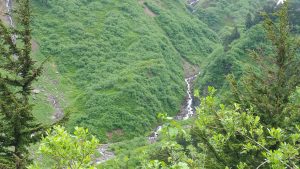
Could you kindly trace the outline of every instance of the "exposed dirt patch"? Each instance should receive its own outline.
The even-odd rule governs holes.
[[[148,16],[153,17],[158,16],[153,12],[147,7],[146,8],[145,6],[144,11]]]
[[[184,59],[182,59],[182,63],[183,65],[185,78],[193,76],[199,73],[199,67],[192,65],[187,61]]]
[[[158,16],[145,5],[145,1],[143,0],[139,0],[138,3],[144,7],[144,10],[145,14],[146,14],[151,17],[153,17]]]
[[[49,84],[46,86],[48,86],[45,90],[45,94],[47,98],[47,101],[50,103],[54,110],[52,117],[53,122],[54,121],[57,121],[63,118],[64,115],[63,108],[62,104],[65,104],[64,95],[64,93],[59,90],[58,90],[60,83],[60,79],[59,72],[57,72],[57,68],[56,64],[52,63],[49,63],[49,65],[45,66],[45,71],[44,69],[43,75],[45,79],[45,83]],[[51,72],[56,72],[56,74],[55,76],[48,74]]]
[[[109,140],[113,139],[111,138],[118,136],[116,137],[124,135],[124,133],[122,129],[118,129],[116,130],[115,130],[111,132],[109,132],[106,134]]]
[[[34,40],[33,39],[31,40],[32,52],[34,53],[38,51],[39,47],[38,43]]]
[[[52,105],[55,110],[55,112],[52,118],[54,121],[58,121],[58,120],[62,119],[64,114],[59,102],[57,98],[57,97],[54,96],[50,94],[48,96],[48,100]]]
[[[0,19],[7,24],[8,24],[7,16],[6,11],[7,13],[6,4],[5,5],[6,1],[5,0],[1,0],[0,3]]]

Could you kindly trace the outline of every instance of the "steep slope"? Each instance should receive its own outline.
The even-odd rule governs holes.
[[[242,1],[234,1],[236,2],[240,2],[225,7],[236,9],[231,11],[232,15],[236,16],[235,23],[239,27],[240,37],[236,39],[229,44],[229,47],[226,51],[221,43],[217,47],[203,62],[207,64],[202,70],[203,70],[196,87],[202,89],[199,91],[206,91],[208,84],[217,87],[218,91],[228,103],[233,99],[225,94],[230,91],[224,77],[230,73],[234,73],[239,78],[250,66],[253,71],[259,72],[257,60],[256,60],[249,56],[249,51],[254,50],[258,51],[268,57],[274,50],[266,38],[266,35],[262,25],[258,19],[252,18],[254,20],[250,28],[244,28],[247,12],[241,10],[249,8],[253,9],[248,12],[252,15],[257,15],[265,3],[257,4],[254,6],[248,6],[248,4],[255,4],[248,0]],[[207,140],[205,139],[210,137],[198,138],[199,134],[185,138],[187,134],[178,135],[172,139],[172,134],[176,135],[176,131],[170,129],[174,125],[178,130],[183,129],[177,126],[184,126],[185,129],[189,130],[191,123],[195,126],[200,125],[192,122],[195,119],[190,119],[192,121],[178,122],[182,124],[170,124],[168,122],[164,129],[160,129],[162,134],[164,134],[169,138],[159,137],[157,142],[150,145],[144,139],[140,138],[115,144],[111,147],[116,153],[117,157],[116,158],[101,165],[99,168],[134,168],[138,166],[155,164],[159,165],[155,159],[160,160],[165,159],[165,163],[161,165],[168,165],[169,159],[175,159],[175,162],[183,153],[192,153],[188,158],[194,159],[198,154],[201,160],[194,160],[198,165],[193,166],[191,161],[187,160],[187,163],[193,167],[190,168],[202,168],[206,164],[210,165],[214,163],[206,159],[207,149],[201,149],[197,152],[187,145],[191,139],[191,144],[199,146],[194,141],[198,139]],[[297,33],[295,37],[299,36],[299,2],[290,1],[290,18],[293,32]],[[226,12],[221,9],[218,2],[226,2],[221,0],[212,1],[212,8],[219,9],[212,14],[219,15]],[[178,149],[178,154],[174,153],[176,148],[172,147],[174,139],[178,144],[182,145],[182,149]],[[199,4],[193,7],[189,6],[191,10],[199,9],[199,5],[204,5],[204,2],[210,2],[208,1],[200,0]],[[226,24],[230,31],[233,29],[234,25],[228,26],[231,23],[226,22],[217,24],[219,24],[225,28]],[[270,9],[274,10],[279,9],[273,5],[277,4],[272,1]],[[205,118],[203,128],[205,130],[205,125],[208,124],[211,119]],[[265,63],[259,62],[267,67],[271,67],[271,63]],[[238,6],[241,8],[234,6],[242,3],[247,5]],[[148,157],[149,161],[145,163],[142,162]],[[210,168],[217,168],[221,165],[213,166]],[[212,131],[219,127],[213,126]],[[208,19],[211,15],[207,14],[206,18]],[[220,31],[218,35],[222,36],[222,31]],[[204,156],[200,155],[202,151],[204,151]],[[208,114],[213,111],[208,110]],[[220,113],[221,117],[224,113]],[[168,152],[168,147],[171,147]],[[242,154],[238,153],[239,157]],[[203,116],[200,115],[201,120]],[[195,11],[193,13],[197,15]]]
[[[187,1],[182,0],[177,2],[169,1],[146,1],[146,5],[151,9],[159,15],[155,18],[158,24],[169,38],[175,48],[183,58],[194,64],[201,64],[214,49],[220,41],[216,33],[213,31],[204,23],[188,11],[187,5]]]
[[[88,1],[69,0],[49,1],[46,5],[39,1],[33,3],[35,16],[34,21],[34,37],[40,45],[41,56],[51,56],[58,67],[59,72],[66,78],[70,78],[78,90],[77,99],[65,111],[71,113],[70,127],[76,125],[88,127],[94,133],[102,138],[117,139],[138,135],[150,130],[157,121],[155,116],[160,112],[165,112],[172,116],[178,113],[185,96],[185,88],[182,57],[193,63],[200,63],[213,49],[213,45],[218,41],[215,33],[200,21],[189,13],[185,6],[185,1],[143,1],[129,0],[125,2],[116,0],[112,1],[100,1],[92,0]]]
[[[194,13],[198,18],[207,24],[220,35],[225,35],[230,31],[231,27],[235,26],[235,25],[243,27],[247,14],[253,15],[259,11],[264,5],[270,3],[274,3],[273,0],[263,0],[265,1],[257,0],[200,0],[199,4],[193,7]]]
[[[263,52],[267,56],[269,55],[272,49],[270,47],[270,42],[266,39],[266,35],[261,22],[264,18],[258,13],[263,12],[274,13],[278,8],[275,1],[265,1],[259,4],[261,5],[256,4],[255,6],[259,5],[256,10],[250,10],[249,13],[252,17],[251,25],[250,29],[245,27],[246,17],[242,17],[245,13],[243,12],[237,15],[240,21],[236,24],[240,33],[240,37],[230,42],[228,49],[225,49],[224,44],[218,49],[213,52],[210,56],[211,60],[205,67],[202,76],[198,81],[198,86],[205,95],[207,86],[213,86],[219,89],[219,92],[225,94],[228,90],[228,86],[226,83],[225,77],[232,72],[238,79],[250,66],[253,70],[257,70],[257,64],[255,60],[249,56],[250,51],[253,50]],[[299,14],[300,12],[298,8],[300,3],[294,0],[290,1],[289,14],[290,19],[291,29],[296,36],[299,36]],[[225,36],[224,33],[220,32],[220,36]],[[241,7],[243,9],[252,7]],[[228,28],[232,30],[234,28],[230,27]]]

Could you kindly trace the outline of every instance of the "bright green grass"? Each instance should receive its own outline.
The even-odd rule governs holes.
[[[121,131],[119,135],[112,138],[130,138],[143,134],[153,128],[157,122],[156,115],[161,112],[167,113],[171,116],[177,114],[184,99],[185,93],[184,73],[182,63],[182,58],[203,68],[214,60],[216,53],[222,50],[220,37],[208,26],[215,27],[196,13],[191,13],[186,6],[186,1],[167,1],[147,0],[142,4],[135,0],[122,1],[118,0],[111,1],[107,0],[100,1],[92,0],[88,1],[66,0],[50,1],[48,6],[35,2],[33,4],[34,10],[33,31],[35,39],[40,44],[40,52],[36,55],[41,60],[48,56],[52,57],[46,70],[46,74],[38,83],[42,85],[52,94],[58,97],[65,111],[70,112],[71,117],[67,127],[82,126],[89,128],[93,134],[104,140],[117,131]],[[47,104],[44,96],[39,96],[39,102],[35,112],[41,121],[49,121],[49,115],[53,114],[53,108]],[[248,9],[250,1],[244,0],[239,4]],[[145,6],[157,16],[153,17],[144,11]],[[233,5],[225,9],[235,11],[242,11]],[[205,10],[210,10],[220,15],[219,9],[209,7]],[[53,83],[53,79],[58,79],[60,83],[56,87]],[[241,22],[242,16],[235,21]],[[44,110],[48,112],[40,112]]]
[[[46,60],[43,66],[43,71],[42,75],[37,79],[39,80],[33,84],[33,89],[40,91],[36,94],[33,94],[32,101],[34,105],[33,112],[38,121],[45,124],[50,124],[54,122],[53,117],[56,111],[55,107],[53,105],[49,99],[50,96],[55,97],[58,102],[60,109],[64,112],[65,108],[72,105],[73,103],[72,101],[76,99],[74,96],[79,95],[76,89],[70,80],[64,77],[58,72],[56,64],[52,57],[48,59],[42,56],[38,47],[37,50],[33,52],[33,58],[37,61],[37,65],[39,65]]]
[[[48,83],[44,86],[54,94],[58,95],[66,111],[71,112],[71,117],[68,126],[84,126],[90,129],[92,133],[103,139],[117,131],[121,131],[121,135],[118,135],[117,139],[127,138],[143,134],[155,126],[156,116],[159,112],[165,112],[171,115],[177,114],[185,96],[185,88],[183,68],[181,61],[183,57],[195,64],[200,64],[213,50],[210,46],[218,41],[215,34],[204,24],[186,10],[184,2],[164,1],[160,5],[155,1],[147,1],[152,11],[160,13],[154,18],[144,12],[144,6],[134,0],[124,1],[88,1],[64,0],[50,2],[48,7],[37,2],[33,3],[35,16],[33,26],[35,40],[40,44],[40,58],[52,56],[51,64],[58,65],[55,69],[49,68],[48,77],[61,80],[56,92],[52,90],[55,86],[48,79],[41,79],[40,84]],[[39,117],[43,117],[40,112],[43,108],[50,111],[46,104],[40,103],[36,111]],[[68,101],[64,104],[63,98]]]
[[[50,1],[48,6],[36,2],[32,3],[34,8],[33,32],[35,39],[40,44],[40,51],[37,55],[39,61],[51,55],[51,59],[46,67],[46,73],[37,84],[43,85],[53,95],[57,96],[66,112],[71,112],[71,117],[67,127],[82,126],[89,128],[93,134],[104,140],[110,135],[114,135],[115,131],[121,131],[119,135],[112,137],[120,139],[129,138],[141,135],[155,127],[157,121],[156,117],[158,113],[163,112],[167,113],[171,116],[177,114],[184,99],[185,93],[184,73],[182,63],[182,58],[203,68],[210,65],[221,69],[223,61],[215,60],[216,57],[221,57],[222,53],[221,39],[214,30],[218,31],[226,25],[228,29],[236,23],[242,24],[244,14],[254,9],[260,3],[243,0],[236,5],[220,0],[215,0],[203,10],[224,19],[233,18],[231,14],[225,17],[221,15],[231,12],[239,17],[225,23],[221,21],[214,25],[214,21],[207,20],[214,15],[202,15],[201,10],[195,13],[191,13],[184,0],[178,1],[165,0],[167,1],[147,0],[142,4],[135,0],[122,1],[118,0],[111,1],[107,0],[100,1],[92,0],[88,1],[66,0]],[[49,121],[49,116],[54,109],[44,100],[48,99],[40,94],[35,112],[41,121]],[[213,77],[217,76],[216,82],[221,83],[223,79],[219,71],[210,71],[210,75],[203,78],[202,83],[211,82]],[[153,17],[144,11],[145,6],[157,16]],[[54,78],[59,80],[58,86],[52,83]],[[216,7],[210,5],[218,3],[220,4]],[[227,8],[221,9],[223,3]],[[197,8],[201,8],[202,2]]]

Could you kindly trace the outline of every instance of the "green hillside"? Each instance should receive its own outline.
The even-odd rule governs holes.
[[[248,56],[250,52],[251,54],[251,51],[262,50],[264,51],[267,58],[272,52],[271,43],[266,37],[266,32],[263,27],[261,23],[264,20],[260,13],[262,12],[266,12],[270,14],[276,11],[276,8],[272,2],[266,3],[266,1],[262,1],[258,8],[257,4],[259,2],[253,1],[250,6],[246,5],[246,9],[240,8],[234,16],[246,16],[243,18],[236,17],[235,24],[238,30],[240,37],[232,40],[229,43],[225,40],[234,32],[233,27],[224,26],[229,29],[229,33],[222,29],[219,33],[220,36],[223,41],[223,45],[219,48],[214,51],[210,56],[211,59],[209,63],[204,66],[203,70],[202,78],[199,78],[197,84],[202,94],[206,94],[207,86],[213,86],[217,88],[222,95],[224,95],[224,99],[227,100],[228,99],[225,93],[228,93],[228,89],[229,87],[225,77],[229,74],[233,73],[237,78],[241,77],[250,67],[254,70],[258,71],[257,66],[256,60]],[[295,16],[300,14],[298,8],[299,2],[295,1],[291,1],[289,5],[291,28],[292,34],[299,37],[299,23]],[[246,23],[247,14],[251,14],[250,15],[252,19],[251,27],[246,28]],[[228,5],[228,8],[233,7],[237,7],[234,5]],[[246,4],[242,1],[239,1],[239,5],[241,3]],[[252,7],[256,7],[256,10],[254,9]],[[219,7],[218,5],[213,8]]]
[[[65,86],[74,86],[80,96],[74,102],[72,96],[68,99],[73,103],[64,110],[71,112],[71,119],[68,126],[81,125],[87,127],[102,139],[108,135],[115,135],[129,137],[144,133],[155,126],[157,113],[164,112],[172,116],[178,113],[185,96],[185,88],[182,58],[199,65],[212,51],[214,47],[219,41],[215,33],[208,28],[208,26],[189,13],[185,6],[185,1],[147,2],[138,2],[133,0],[124,2],[118,1],[84,1],[67,0],[63,1],[50,1],[47,5],[40,2],[33,2],[35,16],[33,22],[34,38],[40,46],[40,58],[51,56],[60,74],[70,81]]]
[[[69,0],[67,1],[34,1],[33,5],[34,9],[33,30],[34,39],[38,43],[40,52],[36,54],[40,60],[50,56],[59,73],[64,79],[58,92],[66,95],[57,98],[65,101],[61,105],[65,112],[70,112],[71,116],[68,126],[70,127],[78,125],[87,127],[102,139],[109,137],[113,138],[132,137],[142,134],[154,127],[157,122],[156,117],[158,113],[163,112],[173,116],[178,113],[185,96],[184,74],[189,74],[184,71],[183,62],[188,62],[195,66],[201,66],[204,78],[201,78],[202,90],[208,84],[218,86],[223,82],[226,66],[220,59],[223,50],[222,43],[224,36],[228,35],[236,24],[242,30],[246,16],[249,12],[253,15],[261,8],[263,3],[243,0],[237,3],[225,1],[201,1],[195,6],[189,6],[186,1],[159,1],[155,0],[141,1],[130,0],[125,2],[117,1],[81,1]],[[221,72],[215,71],[205,71],[207,67],[217,66]],[[226,63],[230,61],[226,59],[222,56]],[[38,109],[35,114],[40,114]],[[216,18],[215,22],[210,20]],[[218,76],[213,80],[209,79]],[[208,73],[212,74],[207,77]]]
[[[232,168],[243,169],[254,168],[279,169],[300,167],[300,78],[300,2],[295,0],[227,0],[18,0],[7,0],[0,3],[0,169],[46,169],[50,168],[107,169],[227,169]]]

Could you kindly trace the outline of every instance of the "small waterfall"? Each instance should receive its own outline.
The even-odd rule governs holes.
[[[200,71],[198,74],[191,76],[185,79],[185,80],[187,87],[187,96],[188,96],[186,101],[185,108],[180,114],[176,116],[176,119],[181,120],[186,120],[193,116],[195,114],[193,104],[192,84],[197,77],[200,73]],[[152,135],[148,137],[148,140],[152,143],[156,141],[159,135],[159,133],[162,129],[162,125],[160,126],[159,126],[153,131]]]
[[[102,157],[97,158],[95,161],[96,164],[100,164],[115,157],[115,154],[113,152],[109,151],[109,144],[104,144],[102,145],[97,149],[101,156]]]
[[[192,83],[200,73],[197,74],[191,77],[185,79],[185,81],[187,85],[187,93],[188,97],[186,106],[185,111],[186,112],[182,114],[181,116],[181,118],[179,114],[178,118],[179,116],[179,120],[180,118],[184,120],[186,120],[193,116],[195,112],[194,113],[193,101],[192,84]]]
[[[13,29],[14,27],[14,23],[12,17],[12,0],[6,0],[6,3],[7,15],[8,13],[7,17],[9,24]],[[17,38],[15,34],[14,33],[11,37],[14,44],[16,44],[16,40]]]
[[[11,15],[12,8],[12,4],[11,0],[6,0],[6,7],[8,15],[7,16],[10,26],[14,27],[13,26],[13,21]]]
[[[185,103],[185,108],[177,117],[176,115],[176,119],[181,120],[186,120],[193,116],[195,112],[194,111],[193,103],[192,86],[193,81],[195,80],[200,73],[200,71],[198,74],[191,76],[185,79],[185,80],[187,87],[187,95],[188,95],[187,99]],[[111,159],[115,157],[114,153],[113,153],[108,150],[109,144],[104,144],[106,145],[103,145],[98,148],[98,152],[102,155],[100,158],[96,159],[96,163],[99,164]],[[148,138],[148,141],[151,143],[157,142],[156,141],[163,127],[161,124],[160,126],[156,127],[156,128]],[[168,119],[173,119],[172,117],[168,117]]]
[[[159,133],[162,129],[162,126],[158,126],[154,131],[150,137],[148,137],[148,139],[150,142],[151,143],[155,142],[157,139],[159,135]]]

